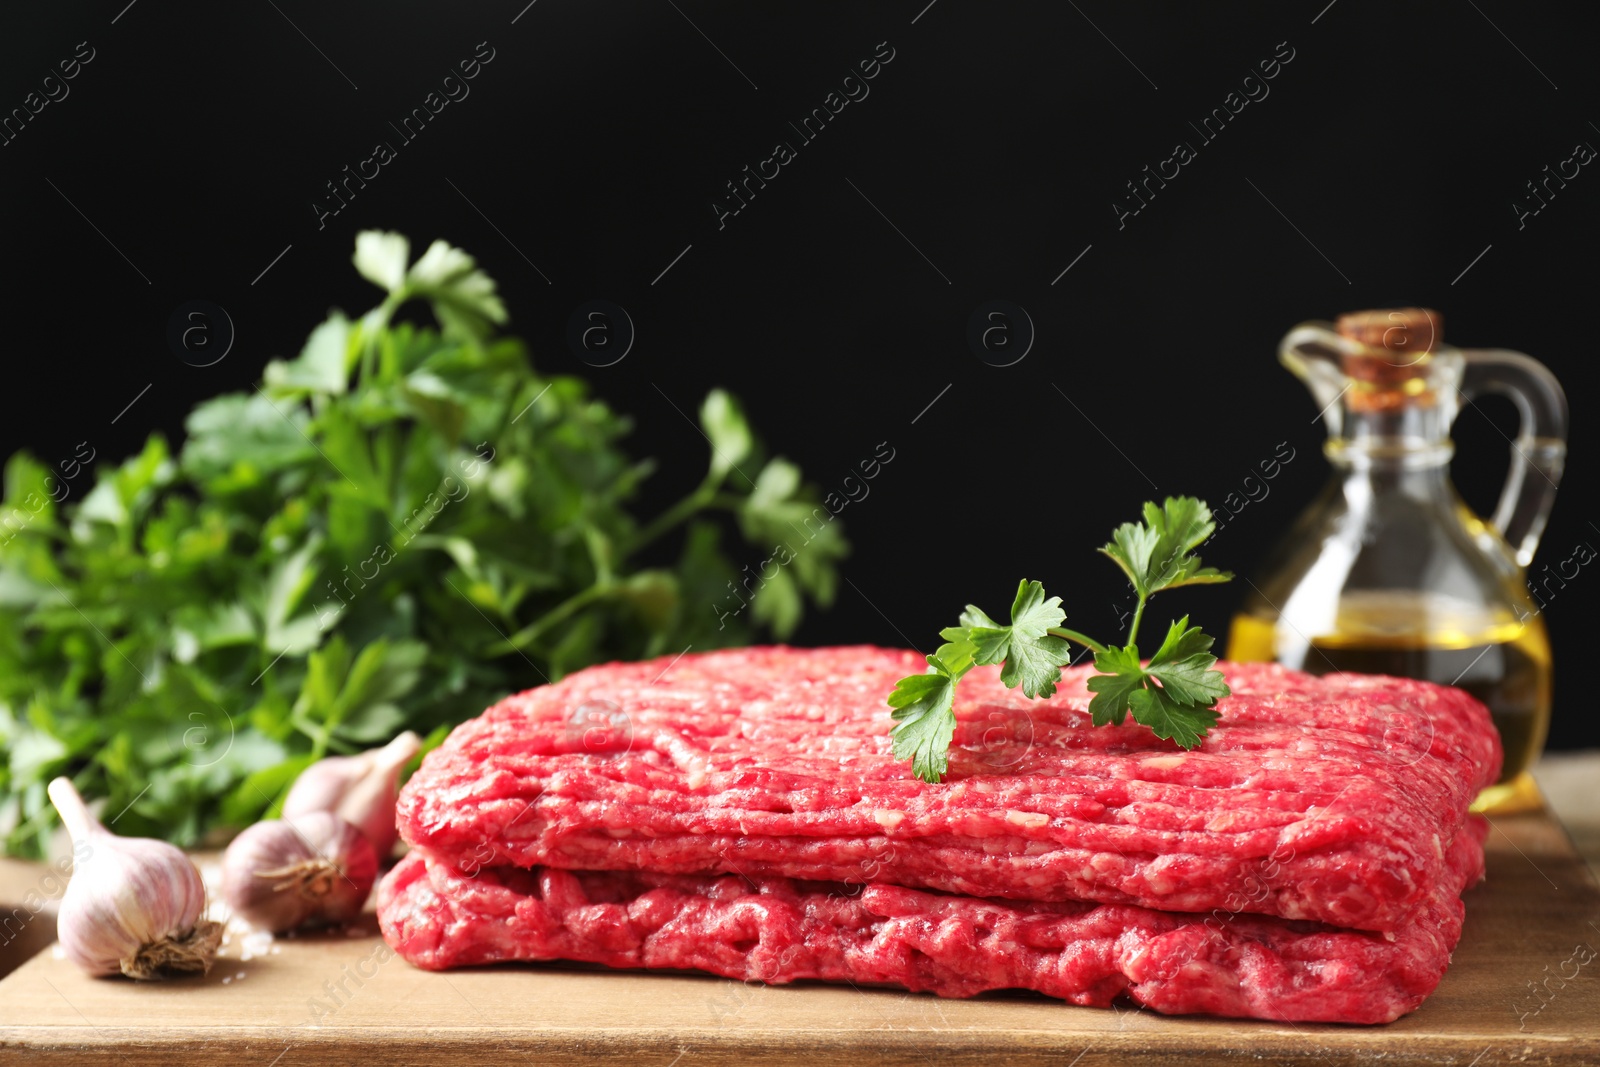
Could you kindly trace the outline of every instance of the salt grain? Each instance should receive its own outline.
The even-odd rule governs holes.
[[[245,959],[266,954],[274,945],[274,937],[270,931],[258,930],[250,930],[241,940],[241,957]]]

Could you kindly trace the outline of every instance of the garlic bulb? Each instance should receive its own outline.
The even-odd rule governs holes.
[[[240,833],[225,851],[222,867],[222,896],[235,914],[255,925],[278,933],[306,925],[339,923],[358,916],[375,881],[378,863],[372,846],[358,829],[329,812],[314,812],[291,820],[259,822]]]
[[[390,856],[397,838],[395,819],[398,774],[402,766],[414,756],[421,747],[421,740],[415,732],[405,731],[384,747],[350,757],[329,757],[312,764],[295,781],[284,801],[282,812],[284,818],[290,819],[313,812],[332,812],[357,827],[369,840],[380,860]]]
[[[119,837],[105,829],[89,813],[70,779],[58,778],[49,783],[48,794],[74,841],[76,862],[57,916],[58,939],[67,957],[87,973],[95,976],[122,974],[141,980],[208,971],[220,943],[222,925],[203,919],[206,902],[204,884],[193,862],[177,846],[151,839]]]

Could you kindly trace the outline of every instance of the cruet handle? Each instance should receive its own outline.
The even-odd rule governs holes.
[[[1462,350],[1465,362],[1460,392],[1466,402],[1484,393],[1498,393],[1511,399],[1520,413],[1520,431],[1512,443],[1508,475],[1492,521],[1514,553],[1518,564],[1525,567],[1531,562],[1553,503],[1564,466],[1568,420],[1567,400],[1559,383],[1547,367],[1525,354],[1503,349]]]

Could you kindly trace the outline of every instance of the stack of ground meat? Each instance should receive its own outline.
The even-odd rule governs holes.
[[[517,960],[578,960],[622,968],[688,968],[772,984],[811,978],[967,997],[991,989],[1026,989],[1089,1006],[1124,996],[1158,1011],[1349,1023],[1387,1022],[1415,1008],[1439,983],[1463,927],[1462,890],[1482,877],[1484,827],[1466,809],[1500,769],[1501,746],[1484,707],[1459,689],[1356,674],[1315,678],[1269,665],[1221,664],[1233,691],[1203,746],[1187,753],[1140,726],[1092,726],[1084,668],[1066,670],[1057,696],[1035,702],[1001,686],[996,668],[977,668],[960,686],[949,773],[940,785],[922,783],[890,753],[887,692],[924,663],[914,652],[861,647],[808,650],[768,647],[597,667],[507,699],[455,730],[414,775],[400,796],[399,829],[412,850],[381,884],[378,914],[387,942],[415,965],[432,969]]]

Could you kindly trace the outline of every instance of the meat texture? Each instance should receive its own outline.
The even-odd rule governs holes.
[[[1415,681],[1360,675],[1311,676],[1267,664],[1222,664],[1234,694],[1220,703],[1221,720],[1198,749],[1187,753],[1140,726],[1091,726],[1085,668],[1066,670],[1056,697],[1034,702],[1001,685],[996,667],[976,668],[960,686],[950,774],[938,786],[920,782],[891,754],[886,696],[898,678],[924,667],[916,653],[865,647],[807,650],[767,647],[589,668],[554,684],[509,697],[459,728],[429,756],[401,793],[398,824],[405,839],[432,859],[469,873],[492,866],[730,874],[925,888],[970,896],[1052,902],[1087,901],[1183,912],[1245,911],[1374,931],[1402,931],[1449,880],[1448,848],[1461,832],[1469,803],[1500,772],[1501,748],[1485,707],[1461,690]]]
[[[1321,924],[1242,914],[1181,915],[1126,905],[1020,902],[955,896],[874,883],[859,887],[758,877],[485,868],[471,876],[412,852],[379,886],[379,918],[386,941],[412,963],[429,970],[508,961],[575,960],[622,968],[696,969],[736,979],[781,983],[810,979],[893,986],[958,998],[996,989],[1028,989],[1080,1005],[1105,1006],[1120,995],[1167,1014],[1201,1013],[1291,1021],[1383,1023],[1412,1010],[1437,986],[1462,929],[1460,891],[1482,875],[1484,824],[1475,818],[1447,852],[1444,872],[1405,928],[1391,936],[1337,929]]]

